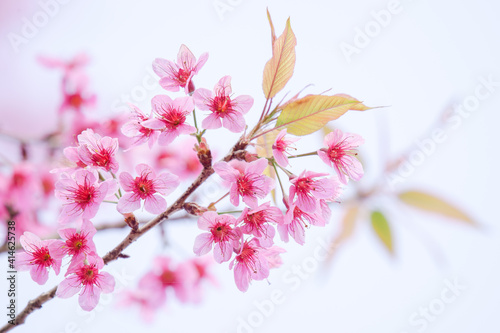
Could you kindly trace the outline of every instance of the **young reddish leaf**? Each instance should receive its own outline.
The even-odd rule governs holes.
[[[326,261],[328,262],[332,259],[335,252],[334,250],[338,248],[341,244],[351,237],[354,231],[359,210],[357,206],[350,206],[346,211],[343,217],[341,224],[341,228],[337,236],[331,242]]]
[[[263,88],[264,94],[267,99],[273,98],[278,92],[282,90],[291,77],[293,73],[295,62],[295,53],[296,39],[290,25],[290,19],[288,19],[286,23],[286,27],[282,35],[273,42],[273,57],[265,64],[263,79]],[[274,29],[271,22],[272,34]]]
[[[391,254],[394,254],[393,250],[393,246],[391,232],[389,224],[385,217],[382,213],[378,211],[374,211],[371,215],[371,224],[373,229],[383,244]]]
[[[275,31],[273,23],[269,12],[268,8],[266,8],[268,20],[269,20],[271,31],[271,36],[272,46],[274,46],[274,43],[276,39]]]
[[[476,225],[476,223],[465,213],[459,209],[447,202],[430,194],[418,191],[406,191],[408,192],[403,192],[398,195],[399,199],[403,202],[418,209],[434,213],[451,218],[464,222],[470,225]]]
[[[304,97],[286,105],[279,116],[276,123],[276,128],[281,128],[286,127],[288,133],[299,136],[307,135],[323,128],[325,124],[340,117],[349,110],[366,110],[371,108],[365,106],[358,100],[348,95],[342,94],[332,96],[314,95],[308,95]]]

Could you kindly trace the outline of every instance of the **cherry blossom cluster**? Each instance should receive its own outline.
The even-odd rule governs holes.
[[[57,275],[60,273],[62,262],[65,257],[69,257],[70,261],[64,280],[58,285],[56,296],[63,298],[67,298],[79,293],[79,303],[83,310],[89,311],[95,308],[98,303],[101,293],[109,293],[114,290],[115,280],[109,273],[102,271],[104,264],[103,259],[96,254],[96,248],[93,240],[96,230],[91,221],[83,218],[79,232],[74,228],[58,229],[61,239],[52,239],[42,240],[32,232],[26,232],[20,237],[20,241],[25,251],[17,254],[16,263],[18,270],[29,270],[33,280],[43,286],[47,281],[51,267]]]
[[[118,219],[126,222],[133,232],[140,230],[136,214],[151,213],[163,218],[172,200],[167,197],[181,185],[181,181],[204,175],[203,181],[214,173],[221,179],[227,191],[219,200],[204,207],[192,194],[200,184],[187,186],[187,194],[177,208],[198,217],[197,225],[203,232],[194,239],[193,251],[198,257],[212,252],[214,261],[220,264],[227,262],[239,291],[247,291],[251,282],[267,279],[271,269],[281,266],[284,248],[278,245],[277,235],[285,243],[292,239],[302,246],[305,242],[305,230],[310,226],[325,226],[330,220],[332,203],[338,201],[343,189],[350,179],[357,181],[363,176],[363,169],[356,156],[363,139],[358,135],[335,130],[325,136],[323,147],[318,147],[313,151],[298,155],[296,145],[299,138],[287,133],[286,125],[278,125],[271,129],[283,107],[278,106],[272,111],[269,97],[256,126],[250,130],[245,117],[253,107],[254,99],[248,95],[233,95],[230,75],[221,77],[212,89],[196,88],[194,80],[208,60],[208,54],[204,53],[197,59],[186,46],[182,44],[175,61],[158,58],[153,63],[153,69],[159,77],[159,85],[171,94],[155,95],[151,101],[151,110],[145,113],[139,106],[130,104],[130,115],[114,115],[100,122],[91,119],[85,111],[96,106],[96,96],[88,92],[88,80],[82,69],[89,62],[85,56],[78,56],[68,62],[45,58],[40,59],[45,66],[63,69],[62,92],[64,97],[59,111],[62,118],[69,118],[69,125],[62,132],[53,134],[65,147],[58,159],[64,160],[43,177],[51,177],[44,189],[47,196],[53,191],[61,206],[58,218],[60,238],[41,239],[27,228],[20,240],[25,252],[18,253],[18,269],[29,270],[34,281],[42,285],[47,281],[50,268],[58,275],[64,259],[69,258],[65,279],[58,287],[56,295],[64,299],[79,293],[79,304],[85,310],[92,310],[98,303],[100,294],[113,292],[114,278],[102,270],[106,262],[98,254],[92,239],[97,230],[93,222],[105,215],[99,214],[103,205],[110,205]],[[172,258],[162,255],[152,261],[152,269],[141,278],[136,289],[127,293],[123,303],[139,305],[145,317],[150,318],[154,310],[162,306],[172,291],[181,302],[197,302],[201,299],[203,281],[216,281],[207,269],[212,257],[194,258],[175,264]],[[9,188],[0,187],[0,196],[10,193],[9,206],[0,206],[0,214],[13,216],[16,200],[25,200],[33,193],[31,175],[18,166],[16,175],[11,178]],[[214,164],[205,132],[214,130],[241,133],[241,137],[229,155]],[[306,156],[318,159],[334,170],[330,173],[321,173],[310,170],[293,171],[289,160]],[[271,153],[252,148],[261,145],[257,139],[265,137],[272,140]],[[230,211],[222,211],[215,206],[225,198]],[[193,202],[184,202],[189,196]]]

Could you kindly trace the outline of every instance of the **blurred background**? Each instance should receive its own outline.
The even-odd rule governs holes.
[[[36,57],[42,55],[68,59],[83,51],[92,59],[87,68],[90,89],[98,95],[94,119],[124,112],[128,100],[148,111],[151,97],[164,92],[155,82],[150,63],[157,57],[175,60],[180,44],[186,44],[196,56],[208,51],[211,57],[195,80],[196,87],[212,88],[223,75],[231,75],[234,95],[247,94],[254,96],[256,111],[265,103],[261,87],[263,66],[271,56],[270,30],[265,11],[268,6],[278,35],[282,32],[288,16],[297,38],[295,76],[283,90],[291,96],[310,84],[304,93],[347,93],[369,105],[385,107],[363,112],[350,112],[332,125],[362,135],[367,142],[360,148],[366,176],[356,187],[351,181],[344,200],[380,184],[384,189],[363,201],[352,236],[339,244],[330,261],[318,254],[342,233],[343,204],[333,206],[333,217],[328,227],[308,229],[304,247],[289,242],[282,267],[272,271],[268,281],[254,282],[247,293],[238,292],[227,264],[212,266],[220,286],[207,288],[200,305],[182,305],[172,296],[150,324],[143,321],[135,308],[116,309],[121,291],[132,287],[151,266],[151,258],[162,252],[183,259],[191,256],[194,237],[199,233],[194,222],[172,223],[164,228],[169,245],[165,248],[157,233],[149,234],[125,251],[131,258],[111,263],[107,269],[117,278],[117,292],[101,299],[100,305],[90,314],[78,309],[77,298],[52,300],[30,316],[15,332],[77,332],[136,331],[185,333],[190,332],[356,332],[406,333],[417,332],[500,332],[500,286],[500,233],[497,204],[500,182],[495,172],[500,168],[498,155],[500,84],[499,4],[488,1],[428,1],[424,0],[354,1],[266,1],[224,0],[190,1],[51,1],[3,0],[0,5],[0,133],[34,140],[54,130],[60,101],[60,73],[41,66]],[[411,208],[393,194],[413,190],[430,193],[461,209],[476,225]],[[62,279],[52,275],[46,286],[37,286],[26,273],[18,274],[19,308]],[[382,210],[391,227],[393,251],[392,255],[377,237],[370,222],[370,211]],[[99,233],[94,240],[102,256],[126,235],[126,229]],[[238,137],[226,131],[209,133],[208,139],[221,157],[229,147],[223,144]],[[300,143],[304,153],[321,146],[321,133]],[[1,145],[5,156],[19,157],[8,138]],[[257,111],[247,116],[247,123],[254,125],[259,115]],[[392,173],[383,173],[392,161],[399,161]],[[305,159],[293,165],[299,170],[312,161]],[[0,257],[7,267],[6,255]]]

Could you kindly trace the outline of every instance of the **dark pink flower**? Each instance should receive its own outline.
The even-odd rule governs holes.
[[[132,114],[129,121],[122,126],[122,132],[124,135],[133,139],[132,143],[132,147],[142,144],[147,142],[150,149],[152,148],[157,139],[158,135],[158,131],[143,126],[143,122],[150,119],[150,117],[145,115],[139,108],[134,105],[130,104],[130,106],[132,109]]]
[[[193,76],[198,73],[208,59],[208,53],[203,53],[197,63],[196,59],[190,50],[183,44],[182,44],[178,53],[177,59],[177,63],[165,59],[157,58],[153,63],[153,69],[157,75],[161,78],[159,82],[162,87],[168,91],[177,92],[180,87],[184,88],[186,94],[190,93],[194,90],[194,86],[191,81]]]
[[[236,223],[242,223],[241,230],[243,233],[253,235],[258,238],[261,245],[265,247],[269,247],[273,245],[273,240],[275,233],[275,228],[269,223],[276,223],[278,224],[283,223],[283,215],[280,209],[276,207],[271,207],[270,203],[268,202],[253,209],[245,208]]]
[[[198,227],[202,230],[208,231],[197,236],[194,245],[194,253],[200,256],[209,252],[214,246],[214,258],[216,262],[221,263],[230,260],[234,247],[237,243],[240,237],[240,235],[235,227],[236,220],[233,216],[225,214],[224,215],[220,215],[212,211],[206,211],[198,220]]]
[[[356,157],[357,153],[356,147],[364,143],[364,139],[359,135],[351,133],[344,133],[337,129],[328,134],[324,139],[324,145],[328,146],[317,151],[318,155],[327,165],[333,166],[340,180],[343,184],[347,184],[348,177],[356,181],[360,180],[364,173],[362,165]]]
[[[237,160],[233,160],[229,163],[225,162],[218,162],[213,167],[215,171],[226,183],[230,188],[230,201],[235,206],[239,206],[239,197],[241,196],[244,202],[251,207],[255,207],[258,206],[258,198],[264,198],[274,186],[273,180],[262,174],[268,164],[267,159],[262,158],[249,163]]]
[[[149,166],[145,164],[140,164],[136,166],[136,171],[139,176],[133,178],[129,172],[122,172],[119,177],[119,181],[125,192],[118,202],[117,209],[120,213],[130,213],[140,208],[142,199],[144,201],[144,206],[147,211],[154,214],[159,214],[166,210],[167,206],[167,201],[161,196],[170,194],[179,184],[178,177],[169,173],[162,173],[157,176],[154,170]]]
[[[284,138],[287,133],[287,129],[281,130],[272,146],[272,152],[275,159],[278,164],[283,167],[287,167],[289,164],[287,155],[289,150],[295,149],[292,144],[301,139],[297,138]]]
[[[203,167],[199,161],[197,154],[194,150],[194,146],[197,142],[195,138],[191,136],[187,136],[186,138],[174,145],[170,145],[158,152],[158,153],[155,157],[154,167],[162,169],[166,169],[178,176],[181,180],[193,177],[199,174]]]
[[[320,199],[332,199],[338,191],[339,184],[332,178],[328,179],[324,178],[316,179],[329,174],[316,173],[309,171],[303,171],[299,176],[291,179],[290,181],[292,184],[290,188],[290,199],[293,200],[294,196],[297,195],[297,207],[306,212],[313,213],[317,210]]]
[[[72,261],[79,259],[80,256],[84,256],[96,251],[95,245],[92,239],[96,232],[96,230],[91,221],[83,218],[81,229],[78,233],[75,228],[59,229],[58,232],[64,242],[60,245],[65,254],[72,256]]]
[[[62,88],[63,101],[59,109],[59,113],[62,113],[67,110],[74,110],[79,112],[86,108],[94,108],[96,105],[97,99],[96,95],[88,91],[88,77],[83,72],[77,71],[79,72],[69,72],[70,75],[64,76]]]
[[[143,122],[142,125],[147,128],[161,131],[157,142],[161,145],[168,145],[181,134],[188,134],[196,132],[196,128],[186,123],[187,116],[194,110],[194,106],[192,98],[188,96],[179,98],[173,100],[169,97],[165,95],[158,95],[152,98],[152,107],[155,114],[156,118],[151,118]]]
[[[212,112],[203,120],[202,125],[204,129],[216,129],[222,127],[226,128],[233,132],[237,133],[243,131],[245,127],[245,120],[243,116],[249,111],[253,104],[253,97],[246,95],[242,95],[235,98],[231,98],[231,84],[230,86],[231,76],[222,77],[214,88],[213,92],[207,89],[202,88],[196,90],[193,96],[196,106],[202,110],[207,110]]]
[[[63,207],[59,217],[59,222],[63,224],[70,222],[80,215],[85,219],[90,219],[96,215],[100,205],[105,198],[109,193],[114,193],[117,183],[113,180],[97,183],[97,179],[93,172],[86,170],[77,170],[73,177],[63,173],[60,180],[56,184],[56,197],[63,201]]]
[[[234,276],[236,285],[240,291],[244,292],[247,291],[251,280],[263,280],[269,276],[269,265],[266,257],[262,251],[262,248],[257,239],[253,238],[251,240],[243,242],[236,252],[237,254],[229,266],[230,270],[234,268]]]
[[[55,294],[61,298],[68,298],[79,292],[79,303],[82,309],[86,311],[91,311],[96,307],[99,301],[101,293],[110,293],[114,290],[115,284],[115,280],[109,273],[100,271],[104,266],[103,260],[94,253],[86,256],[80,256],[77,263],[69,267],[67,277],[59,285]]]
[[[61,248],[62,241],[53,239],[47,240],[40,240],[40,238],[31,232],[26,231],[20,238],[20,242],[25,251],[26,252],[17,253],[16,258],[16,268],[19,270],[30,270],[30,274],[33,280],[39,284],[45,284],[48,279],[49,268],[52,267],[57,275],[59,274],[63,257],[66,255]]]
[[[79,144],[77,152],[82,163],[88,166],[98,168],[115,173],[118,171],[119,166],[115,156],[116,151],[118,147],[118,138],[102,137],[91,129],[87,129],[81,133],[78,137]]]

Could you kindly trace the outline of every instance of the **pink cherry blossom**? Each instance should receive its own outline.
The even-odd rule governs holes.
[[[233,247],[237,244],[240,235],[236,228],[234,230],[236,220],[233,216],[225,214],[224,215],[220,215],[212,211],[206,211],[198,220],[198,227],[202,230],[208,231],[197,236],[194,245],[194,253],[200,256],[209,252],[214,246],[214,258],[216,262],[221,263],[230,260],[233,251]]]
[[[118,307],[124,307],[136,305],[139,306],[140,310],[141,317],[148,323],[153,321],[156,310],[157,311],[163,306],[166,300],[166,296],[164,292],[159,292],[155,289],[150,286],[144,287],[146,288],[128,290],[124,291],[118,303]]]
[[[268,164],[267,159],[261,158],[249,163],[237,160],[233,160],[228,163],[223,161],[216,163],[213,167],[215,171],[226,183],[230,188],[230,201],[235,206],[239,206],[239,197],[241,196],[244,202],[251,207],[256,207],[258,204],[258,198],[264,198],[274,186],[273,180],[262,174]]]
[[[242,222],[241,231],[246,234],[253,235],[258,238],[261,245],[265,247],[269,247],[273,245],[273,240],[275,233],[275,228],[269,223],[276,223],[278,224],[283,223],[283,215],[280,209],[276,207],[271,207],[270,203],[268,202],[253,209],[245,208],[236,223]]]
[[[72,256],[72,261],[79,259],[80,256],[84,256],[96,251],[95,245],[92,239],[96,232],[96,230],[91,221],[83,218],[81,229],[78,233],[75,228],[59,229],[58,232],[64,242],[61,245],[62,249],[67,255]]]
[[[96,307],[99,301],[101,293],[110,293],[114,290],[115,284],[115,280],[109,273],[100,271],[104,266],[103,260],[94,253],[92,253],[86,257],[80,256],[77,263],[68,268],[68,276],[59,285],[55,294],[61,298],[68,298],[80,292],[79,297],[79,304],[84,311],[91,311]]]
[[[30,270],[30,275],[34,281],[41,285],[45,284],[48,279],[49,268],[52,267],[57,275],[59,274],[61,266],[62,260],[65,254],[61,247],[62,241],[53,239],[47,240],[40,240],[40,238],[31,232],[26,231],[20,238],[20,242],[25,251],[26,252],[17,253],[16,258],[16,268],[19,270]]]
[[[292,144],[301,139],[297,138],[290,138],[292,137],[285,138],[286,133],[287,135],[287,130],[283,128],[277,136],[275,141],[272,147],[272,152],[275,159],[278,164],[283,167],[287,167],[289,164],[288,157],[285,155],[289,154],[289,150],[296,148]]]
[[[317,151],[319,157],[328,165],[333,166],[340,180],[343,184],[347,184],[348,178],[350,178],[356,181],[360,180],[364,173],[362,165],[356,157],[358,151],[355,149],[364,143],[364,139],[359,135],[351,133],[344,133],[336,128],[334,131],[329,133],[324,139],[324,144],[328,148],[323,148]]]
[[[157,58],[153,63],[153,69],[157,75],[161,78],[159,82],[162,87],[168,91],[174,92],[179,91],[180,87],[184,88],[186,94],[191,93],[194,89],[194,85],[192,82],[192,77],[199,72],[208,59],[208,53],[203,53],[197,62],[195,57],[191,51],[183,44],[180,48],[177,58],[177,63],[165,59]]]
[[[292,184],[290,188],[290,198],[292,201],[296,193],[297,197],[297,206],[303,211],[311,213],[315,212],[319,203],[319,199],[331,199],[337,192],[339,185],[333,178],[328,178],[316,179],[329,174],[316,173],[309,171],[303,171],[299,176],[291,179],[290,181]]]
[[[132,109],[132,114],[129,121],[122,126],[122,132],[124,135],[133,139],[132,143],[132,147],[142,144],[147,142],[150,149],[152,148],[157,139],[158,135],[158,131],[143,126],[143,122],[150,119],[150,117],[145,115],[137,106],[130,104],[130,106]]]
[[[240,291],[244,292],[247,291],[251,280],[263,280],[269,276],[269,265],[266,257],[262,251],[262,248],[257,239],[253,238],[249,241],[245,241],[237,250],[237,254],[229,266],[230,270],[234,268],[234,276],[236,285]]]
[[[155,114],[156,118],[151,118],[143,122],[142,125],[147,128],[161,131],[157,142],[161,145],[168,145],[181,134],[188,134],[196,132],[196,128],[186,123],[186,118],[194,109],[194,104],[192,98],[188,96],[179,98],[173,100],[169,97],[165,95],[158,95],[152,98],[152,107]]]
[[[309,213],[302,210],[297,206],[297,202],[291,204],[285,215],[284,219],[284,223],[277,226],[278,232],[282,241],[287,242],[289,241],[289,234],[298,244],[303,245],[305,242],[305,229],[308,225],[307,223],[314,225],[324,226],[326,223],[323,216],[320,212],[316,211],[312,213]]]
[[[89,58],[87,54],[83,53],[79,53],[69,60],[64,60],[46,56],[38,56],[37,59],[41,64],[48,68],[61,68],[64,70],[65,74],[79,69],[85,66],[89,63]]]
[[[202,110],[207,110],[212,112],[203,120],[202,125],[204,129],[215,129],[224,127],[233,132],[237,133],[243,131],[245,127],[245,120],[243,116],[249,111],[253,104],[253,97],[246,95],[242,95],[235,98],[230,97],[232,92],[230,82],[232,77],[228,76],[223,76],[219,81],[214,88],[213,92],[207,89],[201,88],[196,90],[193,96],[196,106]]]
[[[142,199],[144,201],[144,207],[146,211],[155,214],[159,214],[166,210],[167,206],[166,200],[162,197],[171,193],[179,184],[178,177],[167,172],[156,175],[155,171],[149,166],[145,164],[138,164],[135,169],[139,176],[133,178],[131,174],[127,172],[122,172],[119,177],[120,183],[125,192],[118,202],[117,209],[121,214],[130,213],[140,208]]]
[[[70,222],[80,215],[85,219],[93,218],[96,215],[100,205],[108,194],[108,191],[113,194],[116,187],[116,183],[113,179],[98,183],[94,173],[87,170],[77,170],[72,177],[67,174],[63,173],[60,180],[55,184],[56,192],[56,197],[63,201],[63,207],[58,220],[63,224]]]
[[[115,156],[116,151],[118,147],[118,138],[102,137],[91,129],[87,129],[78,136],[79,145],[77,151],[81,162],[88,166],[101,169],[115,173],[118,171],[119,166]]]

